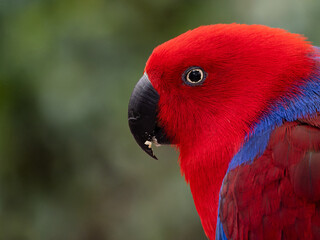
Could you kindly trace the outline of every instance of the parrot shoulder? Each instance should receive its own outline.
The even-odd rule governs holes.
[[[316,116],[303,118],[295,122],[285,124],[277,129],[271,136],[270,145],[272,152],[272,156],[275,164],[283,168],[287,169],[290,177],[291,184],[293,185],[294,191],[297,195],[310,201],[316,201],[320,200],[320,120],[320,115],[318,112]]]
[[[263,154],[249,164],[243,164],[229,171],[225,177],[220,191],[219,216],[225,235],[229,239],[320,239],[320,142],[320,114],[311,117],[303,118],[293,122],[286,122],[282,125],[274,129],[270,136],[268,145]]]

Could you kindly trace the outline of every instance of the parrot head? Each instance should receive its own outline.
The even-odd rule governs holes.
[[[284,30],[258,25],[228,24],[220,24],[200,27],[185,33],[156,47],[147,61],[143,76],[137,84],[130,98],[128,114],[130,129],[138,144],[150,155],[154,157],[151,147],[151,143],[165,144],[170,143],[176,146],[180,152],[179,158],[181,170],[190,186],[199,215],[206,233],[211,236],[215,230],[215,223],[217,215],[218,193],[229,163],[233,155],[239,150],[246,136],[266,113],[270,110],[274,103],[279,101],[288,94],[293,95],[297,93],[296,86],[300,85],[312,70],[313,64],[309,57],[312,47],[301,35],[290,33]]]

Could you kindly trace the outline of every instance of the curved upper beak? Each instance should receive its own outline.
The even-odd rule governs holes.
[[[158,126],[158,121],[157,117],[158,107],[159,95],[152,85],[146,73],[145,73],[136,85],[133,91],[129,101],[128,112],[128,119],[130,130],[139,146],[149,155],[155,159],[157,159],[153,152],[151,147],[152,143],[159,144],[168,144],[170,143],[166,136],[166,135],[162,128]]]

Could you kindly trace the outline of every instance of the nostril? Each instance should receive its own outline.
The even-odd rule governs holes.
[[[138,118],[130,117],[129,116],[128,121],[133,122],[137,121],[139,118],[138,116]]]
[[[140,114],[138,113],[136,113],[132,110],[130,110],[128,116],[128,121],[136,121],[140,118]]]

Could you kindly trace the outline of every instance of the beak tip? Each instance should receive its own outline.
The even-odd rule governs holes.
[[[154,154],[152,149],[151,148],[147,148],[143,147],[142,149],[151,157],[156,160],[158,160],[158,159]]]
[[[156,160],[158,160],[158,158],[154,155],[151,157]]]

